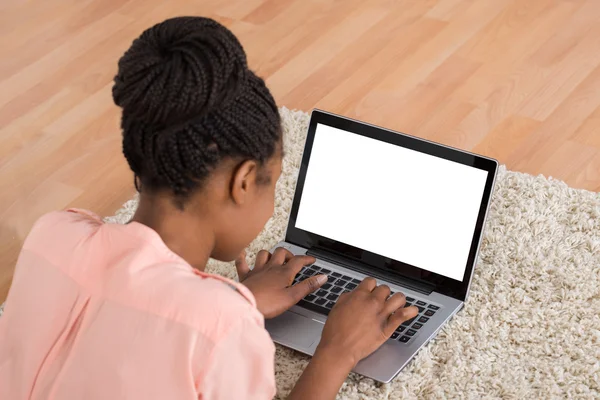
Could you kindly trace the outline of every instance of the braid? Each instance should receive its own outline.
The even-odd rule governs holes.
[[[170,189],[176,197],[183,199],[192,193],[224,158],[254,159],[262,163],[273,156],[281,139],[280,117],[274,100],[263,80],[248,69],[245,52],[236,37],[228,29],[211,19],[199,17],[179,17],[164,21],[147,30],[134,42],[119,61],[113,88],[113,99],[122,109],[123,153],[136,178],[136,189]]]

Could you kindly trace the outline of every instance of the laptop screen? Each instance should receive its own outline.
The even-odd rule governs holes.
[[[459,281],[463,280],[488,175],[487,171],[318,123],[317,125],[295,224],[296,228],[346,244]]]

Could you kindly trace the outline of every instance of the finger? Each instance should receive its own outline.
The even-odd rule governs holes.
[[[254,269],[257,270],[258,269],[262,269],[270,259],[272,255],[271,254],[271,253],[266,250],[262,250],[257,254],[256,258],[255,265]]]
[[[389,296],[391,292],[389,286],[385,285],[380,285],[375,288],[372,292],[373,295],[382,303],[386,301]]]
[[[294,276],[302,269],[302,267],[314,264],[316,260],[314,257],[308,256],[296,256],[289,260],[286,265]]]
[[[242,281],[250,271],[250,269],[247,263],[246,258],[246,251],[244,250],[238,257],[235,261],[235,265],[240,281]]]
[[[391,336],[392,334],[402,323],[415,317],[418,315],[418,309],[414,306],[405,308],[401,308],[388,317],[387,323],[384,327],[384,332],[387,336]]]
[[[377,283],[375,279],[370,277],[368,277],[363,280],[358,286],[355,290],[365,290],[369,292],[371,292],[377,287]]]
[[[304,280],[291,287],[287,289],[289,294],[294,302],[293,304],[295,304],[307,295],[319,289],[322,285],[326,283],[328,278],[327,275],[317,275]]]
[[[295,278],[302,268],[302,267],[307,266],[312,264],[316,261],[313,257],[305,256],[296,256],[285,264],[286,268],[282,268],[281,270],[287,278],[288,282],[288,286],[291,286]]]
[[[392,296],[388,298],[386,302],[382,311],[382,314],[388,316],[393,313],[397,311],[398,309],[403,308],[406,302],[406,296],[402,293],[397,293]]]
[[[272,265],[278,266],[282,265],[295,256],[291,253],[291,252],[284,248],[279,247],[275,250],[269,262]]]

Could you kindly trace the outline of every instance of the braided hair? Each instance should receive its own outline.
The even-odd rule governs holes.
[[[282,136],[280,118],[275,101],[262,79],[249,70],[245,53],[242,46],[232,32],[212,19],[199,17],[179,17],[169,19],[146,30],[132,44],[119,61],[112,91],[114,102],[122,108],[123,153],[135,177],[136,190],[170,190],[178,200],[178,206],[183,207],[183,200],[196,190],[220,161],[226,158],[252,159],[263,163],[273,156]]]

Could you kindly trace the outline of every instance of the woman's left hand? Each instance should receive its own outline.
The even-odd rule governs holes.
[[[257,254],[255,266],[251,271],[247,263],[245,251],[239,256],[235,263],[240,282],[246,286],[253,294],[256,300],[258,309],[267,319],[278,316],[290,308],[308,294],[313,292],[328,281],[327,275],[317,275],[291,286],[295,277],[302,268],[315,262],[314,257],[304,256],[295,256],[285,248],[278,248],[272,254],[264,249]]]

